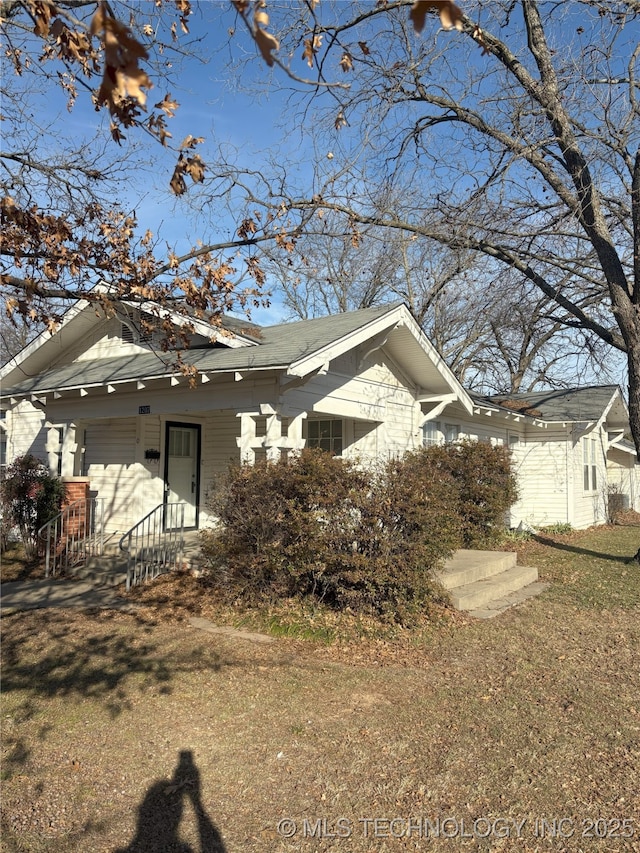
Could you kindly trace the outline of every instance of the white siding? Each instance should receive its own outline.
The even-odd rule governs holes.
[[[123,418],[90,422],[85,425],[85,471],[90,480],[90,493],[104,499],[105,524],[109,532],[117,531],[124,532],[142,517],[145,500],[145,486],[149,480],[149,476],[143,465],[136,462],[136,418]]]
[[[57,364],[64,364],[76,362],[92,361],[98,359],[112,358],[132,354],[148,352],[148,348],[135,343],[125,343],[121,338],[121,322],[116,317],[98,324],[86,335],[76,342],[63,353]]]
[[[586,434],[576,433],[571,445],[574,491],[574,516],[572,520],[573,526],[579,529],[583,529],[595,524],[604,523],[607,517],[606,510],[607,487],[606,482],[606,446],[607,434],[601,427]],[[585,438],[595,441],[595,462],[597,483],[595,488],[584,489],[584,468],[583,439]]]
[[[520,514],[522,523],[535,527],[570,521],[569,490],[572,482],[570,464],[570,444],[566,428],[537,430],[530,428],[525,431],[525,439],[518,447],[518,462],[516,468],[520,499],[513,511]]]
[[[309,418],[315,414],[343,418],[353,437],[352,442],[345,446],[344,455],[362,458],[395,456],[415,447],[419,440],[418,429],[419,407],[415,399],[415,391],[381,351],[376,351],[366,362],[358,375],[339,372],[339,368],[357,367],[356,353],[333,361],[328,375],[314,377],[302,386],[284,395],[287,404],[296,409],[309,412]]]
[[[45,427],[45,413],[26,400],[21,402],[12,409],[7,411],[6,420],[7,444],[7,463],[12,462],[15,458],[29,453],[45,462],[48,461],[47,441],[48,437],[48,431]]]
[[[240,451],[237,445],[236,439],[240,434],[240,420],[233,411],[229,410],[206,416],[203,440],[201,470],[201,497],[200,528],[205,527],[213,523],[213,517],[207,507],[210,496],[219,482],[221,477],[228,469],[232,462],[240,460]]]
[[[113,358],[140,353],[149,353],[152,343],[126,342],[122,340],[122,324],[120,319],[115,317],[99,323],[87,334],[62,353],[61,358],[57,360],[58,365],[77,362],[93,361],[99,359]],[[203,336],[195,335],[191,339],[196,345],[208,342]]]

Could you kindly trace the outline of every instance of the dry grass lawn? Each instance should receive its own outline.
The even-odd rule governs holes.
[[[196,581],[185,576],[161,581],[135,596],[143,606],[133,615],[105,611],[92,615],[52,609],[3,617],[3,817],[2,850],[110,853],[316,851],[355,853],[387,851],[640,851],[640,566],[624,562],[640,545],[640,528],[610,527],[515,545],[552,585],[545,594],[491,621],[476,621],[446,614],[414,631],[387,630],[371,623],[298,612],[292,607],[254,616],[219,612]],[[188,623],[190,613],[256,631],[268,624],[277,635],[270,644],[200,631]]]

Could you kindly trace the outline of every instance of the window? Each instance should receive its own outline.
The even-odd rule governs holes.
[[[437,445],[440,443],[441,429],[441,425],[439,421],[427,421],[423,426],[423,446],[427,447]]]
[[[457,441],[460,434],[460,426],[457,424],[444,423],[437,421],[427,421],[423,426],[423,446],[428,447]]]
[[[597,466],[596,462],[597,446],[597,440],[594,438],[583,438],[583,485],[584,491],[597,491]]]
[[[308,447],[317,447],[337,455],[341,455],[343,448],[343,425],[342,420],[309,420],[307,426]]]
[[[444,439],[446,443],[457,441],[460,432],[460,428],[458,424],[453,424],[445,423],[444,428]]]
[[[64,427],[55,427],[58,437],[57,462],[57,475],[60,476],[62,475],[62,457],[64,437]]]
[[[169,456],[174,457],[179,457],[188,458],[192,456],[191,441],[192,431],[189,429],[183,429],[172,427],[169,432]]]

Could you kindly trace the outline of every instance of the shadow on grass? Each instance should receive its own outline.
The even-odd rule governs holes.
[[[151,627],[129,621],[114,621],[114,615],[104,612],[80,621],[74,620],[67,611],[50,610],[23,612],[2,619],[3,642],[2,646],[3,668],[2,691],[6,708],[11,710],[3,737],[6,753],[2,773],[5,779],[20,771],[32,756],[36,743],[48,736],[45,728],[25,740],[23,725],[36,719],[46,700],[59,698],[96,700],[113,720],[123,712],[132,708],[136,697],[150,690],[167,695],[172,694],[174,678],[179,674],[199,671],[218,672],[224,667],[241,666],[241,662],[218,652],[211,642],[180,644],[179,639],[165,632],[160,640],[154,637]],[[17,704],[12,698],[11,693],[17,693]]]
[[[537,534],[532,534],[531,538],[544,546],[568,552],[624,564],[633,559],[633,553],[627,556],[595,551],[566,543],[559,542],[556,540]]]
[[[227,853],[221,834],[209,817],[202,802],[200,775],[191,750],[182,750],[172,778],[157,780],[149,787],[139,808],[135,837],[126,848],[119,848],[113,853],[174,853]],[[185,807],[189,805],[193,808],[197,824],[198,846],[194,848],[180,839],[180,827]]]
[[[174,645],[169,650],[148,633],[126,623],[112,626],[112,620],[106,611],[89,621],[71,622],[67,611],[50,609],[15,614],[3,619],[3,691],[5,695],[13,691],[28,691],[31,696],[47,698],[73,696],[101,699],[113,718],[128,707],[126,683],[134,678],[143,686],[159,686],[162,693],[171,693],[171,680],[175,674],[204,668],[215,671],[226,665],[235,665],[235,661],[225,659],[208,645],[184,648]]]

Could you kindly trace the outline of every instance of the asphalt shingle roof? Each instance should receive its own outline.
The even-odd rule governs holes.
[[[200,371],[221,372],[276,368],[283,368],[336,342],[396,308],[399,303],[313,319],[259,328],[260,336],[258,345],[234,348],[216,347],[186,351],[183,356],[185,362],[193,365]],[[33,392],[43,393],[57,389],[103,384],[136,379],[148,379],[176,373],[171,356],[150,352],[133,354],[115,358],[77,362],[56,367],[1,390],[3,396]]]
[[[494,395],[484,398],[492,403],[512,408],[510,401],[526,404],[530,410],[522,409],[522,414],[531,414],[544,420],[559,422],[598,421],[614,395],[620,389],[615,385],[585,387],[577,389],[564,389],[525,393]]]

